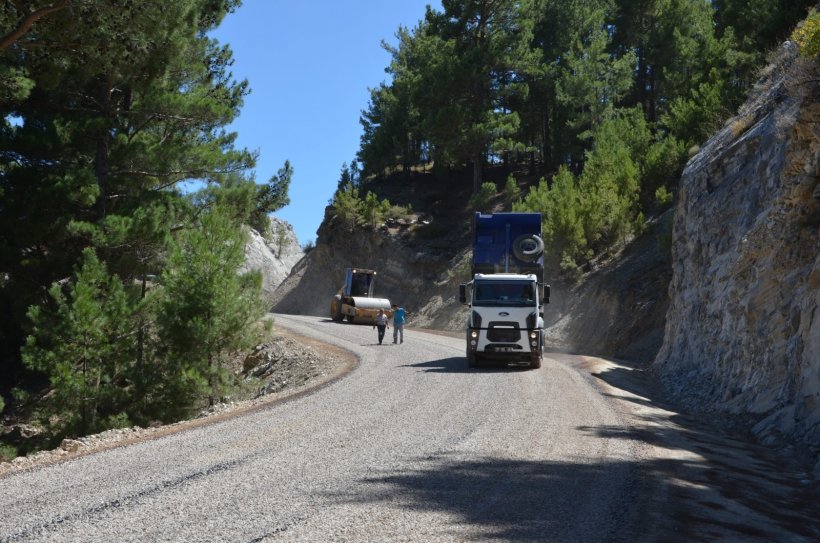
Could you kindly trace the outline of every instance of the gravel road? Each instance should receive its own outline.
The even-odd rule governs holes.
[[[633,426],[639,418],[646,425],[669,425],[636,391],[617,390],[592,376],[581,357],[548,354],[541,369],[489,368],[466,370],[463,339],[408,330],[403,345],[378,345],[372,327],[333,323],[323,318],[277,315],[277,324],[358,354],[361,364],[346,377],[313,393],[212,424],[0,478],[0,541],[186,541],[266,542],[271,541],[644,541],[668,539],[670,490],[657,466],[682,459],[682,453],[651,443]]]

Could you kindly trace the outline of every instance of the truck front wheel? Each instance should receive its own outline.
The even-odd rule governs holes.
[[[476,353],[468,348],[466,352],[466,354],[467,364],[468,368],[476,368],[477,366],[477,358]]]

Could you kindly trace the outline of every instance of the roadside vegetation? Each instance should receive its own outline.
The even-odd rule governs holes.
[[[254,154],[234,147],[235,135],[224,130],[239,112],[249,83],[230,79],[231,52],[206,36],[239,2],[107,2],[92,0],[56,2],[5,2],[0,9],[0,28],[10,32],[2,38],[0,70],[0,283],[0,358],[5,414],[35,422],[44,430],[39,445],[52,446],[61,439],[118,427],[174,421],[219,400],[232,381],[224,366],[233,352],[253,344],[263,332],[259,274],[240,273],[248,224],[263,231],[268,227],[268,213],[285,205],[292,171],[288,163],[265,184],[253,180]],[[1,456],[14,452],[4,445]]]

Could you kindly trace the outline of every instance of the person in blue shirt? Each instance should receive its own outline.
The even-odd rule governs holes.
[[[403,329],[406,318],[406,314],[405,309],[400,307],[396,304],[392,304],[393,316],[393,343],[403,343]]]

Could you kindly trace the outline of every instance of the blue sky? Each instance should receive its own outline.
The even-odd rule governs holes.
[[[258,182],[265,182],[289,160],[294,170],[289,192],[291,204],[274,214],[292,224],[301,244],[314,241],[326,207],[336,188],[342,165],[355,159],[361,137],[360,112],[368,106],[369,90],[390,79],[385,70],[391,57],[380,45],[382,40],[395,45],[395,34],[400,25],[412,28],[423,18],[427,3],[440,12],[441,0],[319,0],[297,1],[271,0],[244,0],[240,9],[226,17],[212,37],[230,45],[234,56],[233,75],[235,80],[248,79],[251,90],[239,117],[229,128],[239,134],[237,146],[260,152],[255,175]]]

